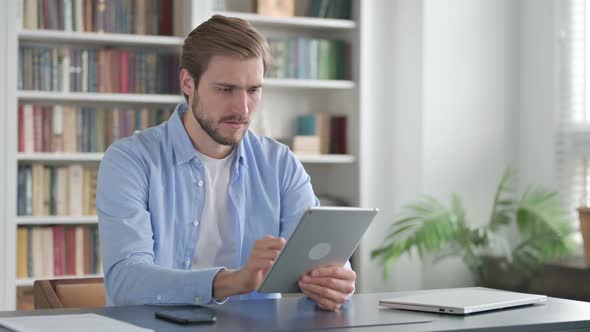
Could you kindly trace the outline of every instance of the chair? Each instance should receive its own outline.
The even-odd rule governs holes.
[[[34,283],[34,309],[40,309],[78,308],[92,308],[105,306],[105,295],[104,278],[77,278],[73,279],[36,280]]]

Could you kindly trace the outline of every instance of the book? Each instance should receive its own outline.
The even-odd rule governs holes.
[[[80,226],[75,226],[75,244],[76,242],[75,249],[75,274],[80,276],[84,274],[84,268],[85,264],[84,259],[84,245],[85,247],[84,238],[84,233],[83,229],[86,227]]]
[[[44,212],[45,190],[44,191],[43,187],[45,183],[44,178],[45,173],[44,170],[44,166],[41,164],[33,164],[32,169],[32,216],[42,216]]]
[[[321,112],[311,114],[303,115],[297,117],[297,123],[296,136],[317,136],[319,146],[310,150],[318,153],[316,154],[326,154],[330,153],[330,127],[331,123],[329,114]],[[305,140],[298,139],[294,146],[294,152],[301,152],[301,142],[305,142],[304,145],[306,149],[310,148],[310,140]]]
[[[65,226],[65,246],[66,250],[65,254],[66,258],[66,275],[76,275],[76,226]]]
[[[54,275],[54,253],[53,232],[51,227],[40,227],[41,236],[42,260],[41,265],[42,269],[41,276],[44,277],[50,277]]]
[[[28,264],[27,260],[29,254],[27,241],[28,237],[28,233],[29,229],[26,227],[19,227],[17,230],[17,278],[27,278],[29,274],[28,268]]]
[[[292,150],[294,154],[301,155],[316,155],[320,154],[320,140],[319,136],[314,136],[308,135],[302,136],[297,134],[294,138],[293,143]]]
[[[294,16],[294,9],[295,7],[294,0],[257,0],[256,5],[257,14],[262,15],[278,17],[290,17]]]
[[[31,242],[30,240],[31,248],[31,270],[30,277],[43,277],[43,260],[44,260],[42,236],[42,227],[33,227],[31,230]]]
[[[330,152],[334,154],[346,154],[348,149],[347,144],[347,116],[334,116],[331,120],[331,135],[331,143]]]
[[[53,235],[54,255],[53,259],[54,267],[54,276],[61,276],[66,274],[66,258],[65,235],[65,226],[61,225],[57,225],[52,227]]]

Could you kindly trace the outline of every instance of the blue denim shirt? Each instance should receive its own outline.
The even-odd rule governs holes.
[[[117,141],[108,148],[100,164],[96,201],[108,305],[141,304],[206,304],[212,302],[212,281],[222,267],[218,266],[197,270],[191,268],[194,255],[208,255],[195,251],[199,236],[199,223],[202,213],[207,185],[204,181],[204,168],[182,123],[182,117],[187,109],[187,104],[180,104],[167,122]],[[248,132],[237,147],[237,160],[232,171],[229,187],[230,214],[235,222],[235,237],[224,240],[237,242],[236,266],[244,266],[256,240],[268,235],[289,237],[306,209],[320,204],[313,192],[309,177],[302,165],[286,146],[271,139]],[[261,294],[255,292],[235,297],[245,299],[277,297],[278,294]]]

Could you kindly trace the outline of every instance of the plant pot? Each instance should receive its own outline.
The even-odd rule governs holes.
[[[590,266],[590,207],[580,207],[578,209],[580,225],[580,230],[582,234],[584,245],[584,252],[585,262],[587,266]]]
[[[484,256],[485,276],[484,280],[479,280],[478,285],[480,286],[505,290],[523,292],[527,292],[529,287],[530,280],[522,273],[513,268],[504,266],[503,258],[492,256]]]

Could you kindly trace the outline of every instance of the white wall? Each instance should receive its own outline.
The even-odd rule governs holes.
[[[557,32],[557,17],[558,1],[552,0],[522,0],[520,26],[522,51],[519,61],[521,79],[519,104],[520,108],[519,131],[519,170],[521,191],[529,185],[539,185],[551,187],[556,187],[555,160],[555,143],[554,139],[557,128],[558,104],[557,92],[558,76],[556,72],[558,39]]]
[[[447,287],[469,285],[473,281],[460,260],[446,260],[435,265],[405,258],[397,263],[391,280],[383,281],[380,267],[368,259],[369,251],[380,243],[390,222],[404,204],[415,199],[418,193],[429,194],[448,202],[452,191],[461,195],[471,223],[482,224],[488,221],[495,189],[505,167],[509,164],[518,164],[517,148],[519,111],[517,107],[519,90],[519,33],[521,26],[517,23],[521,3],[511,0],[399,0],[376,5],[379,13],[364,13],[372,19],[364,36],[365,47],[381,50],[377,52],[366,52],[362,86],[367,109],[371,115],[363,125],[363,133],[371,134],[363,142],[361,172],[363,205],[381,207],[380,217],[364,238],[362,249],[362,291]]]
[[[423,103],[423,191],[449,202],[450,193],[455,192],[461,196],[467,212],[468,223],[483,224],[487,222],[491,211],[494,192],[504,169],[508,164],[515,162],[517,144],[514,123],[517,116],[515,101],[519,77],[516,66],[518,52],[516,47],[518,2],[511,0],[424,0]],[[458,260],[441,264],[424,266],[424,288],[459,286],[471,283],[470,275]]]
[[[362,26],[361,37],[361,95],[363,114],[361,118],[361,156],[360,160],[361,178],[361,205],[368,207],[379,207],[380,211],[377,218],[365,235],[359,251],[361,270],[359,278],[359,291],[367,292],[421,288],[421,263],[403,258],[397,263],[389,280],[383,280],[382,268],[370,259],[370,251],[378,246],[394,216],[403,204],[415,196],[421,186],[421,136],[421,101],[422,1],[408,0],[378,0],[374,1],[361,1]]]

